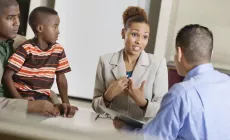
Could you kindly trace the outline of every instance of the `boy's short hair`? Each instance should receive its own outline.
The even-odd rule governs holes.
[[[40,7],[35,8],[30,14],[29,17],[29,24],[31,27],[34,33],[38,32],[36,30],[36,28],[38,24],[43,22],[45,19],[44,17],[48,15],[58,15],[57,11],[54,10],[54,9],[47,7],[42,6]]]
[[[176,38],[176,47],[181,47],[182,50],[184,54],[185,59],[191,64],[198,64],[204,62],[210,62],[213,48],[213,35],[211,31],[206,27],[202,26],[198,24],[191,24],[185,26],[181,29],[179,31]]]
[[[6,8],[7,8],[11,6],[15,6],[19,5],[17,1],[18,0],[0,0],[0,14],[1,14],[3,9]]]

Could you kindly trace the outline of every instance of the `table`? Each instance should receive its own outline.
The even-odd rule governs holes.
[[[83,108],[80,107],[73,118],[65,118],[61,116],[54,118],[48,118],[40,123],[50,125],[62,128],[69,129],[79,130],[87,132],[99,132],[97,133],[103,132],[114,133],[118,133],[118,131],[114,128],[112,120],[109,118],[101,118],[99,117],[96,121],[95,119],[98,114],[89,109]]]

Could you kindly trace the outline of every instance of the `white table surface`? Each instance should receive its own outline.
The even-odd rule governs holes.
[[[54,118],[50,118],[43,121],[40,123],[51,125],[62,128],[68,129],[72,129],[84,131],[89,132],[102,132],[117,133],[118,131],[114,128],[113,124],[112,119],[108,118],[101,118],[99,117],[96,121],[95,119],[98,114],[94,112],[90,109],[83,108],[79,108],[79,110],[78,110],[73,118],[65,118],[61,116]]]
[[[82,108],[80,107],[73,118],[65,118],[61,116],[53,118],[47,118],[35,116],[30,116],[29,120],[20,120],[13,117],[5,118],[7,117],[1,118],[0,116],[0,129],[0,133],[4,134],[9,134],[13,136],[16,136],[29,139],[33,139],[35,138],[39,140],[49,139],[56,140],[66,140],[64,139],[73,140],[79,139],[82,140],[92,140],[90,139],[99,140],[105,139],[114,140],[132,140],[136,139],[140,140],[139,136],[129,133],[123,133],[118,131],[114,128],[112,120],[108,118],[98,118],[95,122],[95,119],[98,114],[92,111],[92,109]],[[142,135],[141,138],[142,140]]]

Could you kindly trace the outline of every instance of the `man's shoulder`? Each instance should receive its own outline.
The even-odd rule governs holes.
[[[182,95],[186,93],[187,94],[196,92],[198,86],[199,87],[208,88],[209,85],[212,85],[216,83],[216,85],[219,85],[220,83],[224,83],[224,81],[226,82],[230,82],[230,77],[225,74],[221,73],[217,71],[211,71],[203,74],[192,77],[189,79],[185,81],[176,84],[169,90],[173,93],[176,93],[178,95]]]
[[[181,83],[177,83],[172,86],[169,90],[168,93],[173,94],[180,95],[178,94],[185,91],[184,85],[183,87],[182,81]]]
[[[26,41],[26,38],[24,36],[18,35],[17,35],[15,39],[14,37],[14,41],[13,46],[14,50],[17,49],[18,45],[19,46]]]
[[[193,80],[187,80],[189,81],[184,81],[173,85],[169,90],[169,93],[174,94],[176,95],[174,96],[181,96],[181,97],[186,95],[187,93],[195,91],[195,81]]]

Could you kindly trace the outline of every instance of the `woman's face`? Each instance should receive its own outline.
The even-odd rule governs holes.
[[[126,29],[123,29],[122,34],[123,37],[125,42],[125,49],[128,54],[135,55],[140,55],[140,54],[145,48],[148,42],[149,37],[150,29],[149,25],[145,23],[141,23],[136,22],[132,23],[131,23],[130,27]]]

